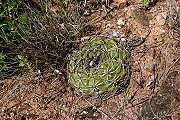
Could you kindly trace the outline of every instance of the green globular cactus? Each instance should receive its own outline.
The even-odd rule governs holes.
[[[97,37],[81,44],[80,45],[78,50],[74,50],[70,57],[70,62],[68,66],[70,71],[69,79],[69,83],[77,90],[86,95],[95,95],[100,94],[104,92],[112,92],[117,90],[119,84],[121,80],[123,83],[123,79],[126,75],[128,71],[126,65],[127,58],[125,49],[118,46],[118,44],[113,39],[109,38],[101,37]]]

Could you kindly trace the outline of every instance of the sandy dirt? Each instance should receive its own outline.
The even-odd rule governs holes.
[[[102,100],[94,97],[86,97],[76,93],[67,82],[67,79],[62,75],[56,75],[52,73],[30,73],[26,75],[18,76],[14,76],[13,79],[0,79],[0,120],[179,120],[180,118],[179,110],[180,102],[180,97],[179,90],[180,92],[179,73],[180,68],[179,47],[179,33],[173,28],[175,27],[170,16],[175,8],[180,1],[158,0],[147,10],[142,9],[141,0],[134,1],[132,0],[128,1],[124,0],[114,0],[106,9],[111,9],[106,13],[103,7],[93,8],[95,12],[87,13],[87,19],[95,19],[92,25],[92,29],[87,36],[78,39],[85,40],[91,37],[91,35],[102,35],[111,37],[118,41],[126,40],[127,44],[133,44],[142,39],[146,39],[141,45],[135,45],[130,48],[131,54],[129,61],[131,65],[131,69],[132,73],[129,86],[126,91],[120,94],[112,96],[106,100]],[[86,3],[89,4],[94,4],[94,0],[92,3]],[[91,9],[87,7],[86,10]]]

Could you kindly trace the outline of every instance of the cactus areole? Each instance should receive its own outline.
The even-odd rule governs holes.
[[[104,92],[113,92],[117,90],[119,85],[122,83],[128,71],[126,65],[127,61],[126,52],[124,48],[118,46],[118,45],[114,39],[102,37],[97,37],[81,44],[78,50],[74,50],[73,52],[70,56],[70,62],[68,66],[70,71],[69,78],[69,82],[77,91],[82,93],[86,95],[96,95],[100,94]]]

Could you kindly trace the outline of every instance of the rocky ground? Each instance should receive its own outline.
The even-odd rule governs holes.
[[[141,7],[142,0],[133,1],[133,0],[115,0],[107,6],[103,7],[92,8],[86,7],[87,13],[86,12],[87,19],[93,19],[94,21],[88,35],[78,40],[84,40],[88,39],[93,35],[102,35],[111,37],[119,41],[125,41],[130,44],[135,43],[143,39],[146,40],[141,44],[135,45],[129,49],[131,49],[131,54],[130,61],[132,68],[132,73],[130,83],[126,91],[118,95],[114,95],[106,100],[100,100],[93,97],[88,98],[78,94],[67,84],[66,79],[62,74],[58,75],[47,73],[31,73],[27,75],[19,76],[14,76],[13,79],[2,79],[0,82],[0,120],[79,120],[83,119],[92,120],[167,120],[176,120],[180,119],[179,111],[180,99],[179,90],[180,92],[179,73],[180,66],[179,59],[179,28],[180,28],[176,10],[179,10],[179,1],[173,0],[154,0],[154,4],[149,7],[146,10]],[[95,0],[90,3],[88,1],[86,6],[95,4]],[[88,13],[89,9],[93,11]]]

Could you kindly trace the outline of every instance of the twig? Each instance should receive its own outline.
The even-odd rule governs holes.
[[[179,56],[174,62],[174,63],[170,65],[169,69],[162,74],[159,79],[160,80],[161,80],[163,76],[168,74],[172,68],[178,61],[180,58]]]

